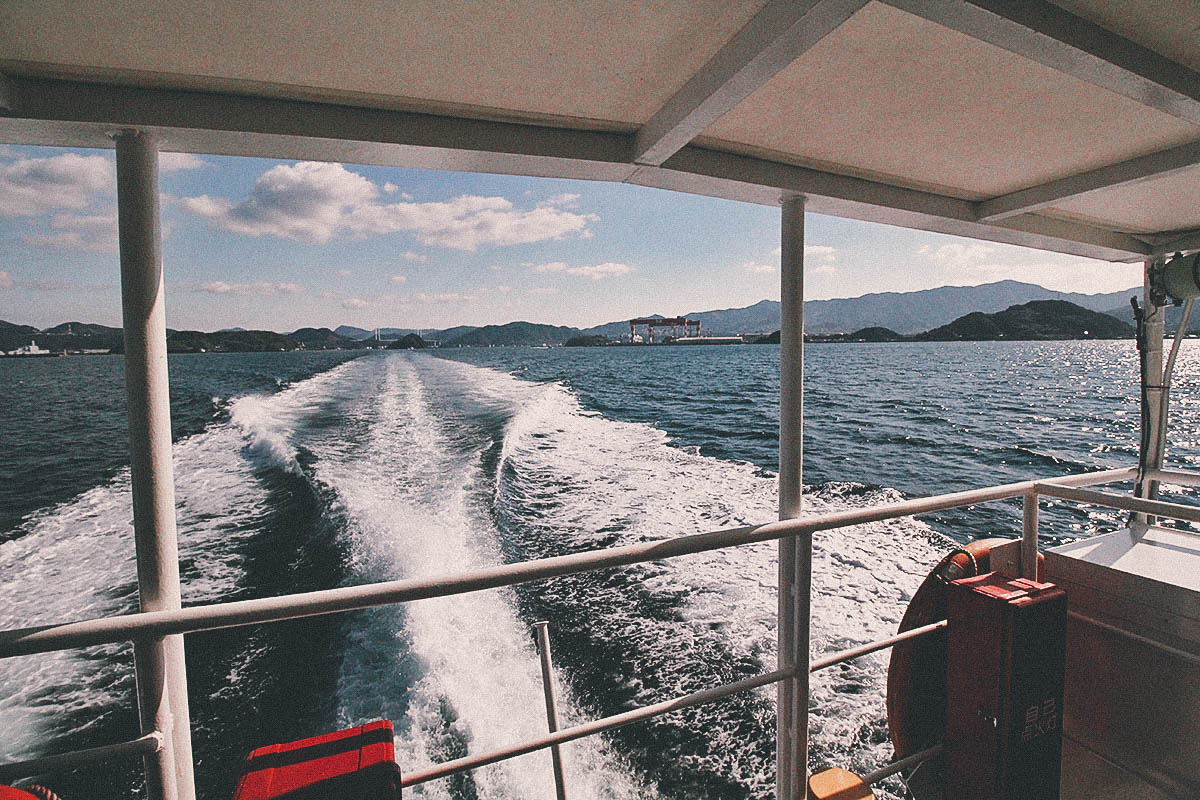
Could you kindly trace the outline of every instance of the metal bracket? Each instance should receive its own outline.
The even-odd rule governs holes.
[[[1164,276],[1166,259],[1157,259],[1147,267],[1148,287],[1148,303],[1153,306],[1164,307],[1173,303],[1176,305],[1180,304],[1168,297],[1165,285]]]

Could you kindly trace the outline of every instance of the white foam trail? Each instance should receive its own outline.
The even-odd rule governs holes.
[[[258,519],[269,511],[266,494],[253,476],[265,451],[279,466],[295,465],[295,456],[284,439],[285,421],[327,393],[327,386],[338,379],[340,367],[271,396],[239,398],[231,404],[232,424],[217,424],[174,445],[179,546],[184,572],[184,602],[216,602],[238,587],[244,571],[237,543],[256,534]],[[0,544],[0,627],[4,629],[128,612],[136,609],[136,580],[129,473],[125,469],[103,486],[94,487],[66,502],[34,512],[21,523],[14,538]],[[75,718],[114,713],[127,715],[132,701],[132,659],[127,645],[111,645],[88,651],[104,657],[82,659],[72,651],[0,660],[0,730],[6,731],[0,753],[5,759],[27,757],[41,750],[60,728],[67,713]]]
[[[539,670],[527,627],[516,615],[511,592],[496,591],[416,602],[394,612],[375,614],[366,621],[374,630],[358,630],[343,671],[340,697],[347,722],[378,714],[380,683],[390,684],[385,670],[395,669],[396,653],[411,648],[422,676],[409,690],[404,716],[409,728],[398,732],[398,759],[409,771],[429,764],[446,735],[469,742],[470,752],[484,752],[545,733]],[[480,450],[469,451],[448,439],[428,402],[418,373],[404,356],[362,362],[362,369],[381,369],[376,380],[361,386],[363,406],[374,406],[370,442],[358,453],[336,453],[316,445],[318,478],[336,490],[350,524],[354,563],[361,579],[432,576],[476,568],[498,560],[495,533],[484,510],[474,507],[471,490],[479,480]],[[648,796],[619,770],[598,739],[568,748],[568,779],[573,796],[587,798],[628,798]],[[548,754],[542,753],[474,771],[474,782],[482,798],[544,798],[554,796]],[[444,781],[424,786],[425,796],[449,797]]]
[[[523,508],[537,507],[547,530],[578,547],[625,544],[768,521],[776,516],[776,479],[750,465],[711,458],[671,445],[666,434],[648,425],[613,421],[583,409],[573,394],[557,384],[539,386],[462,364],[491,394],[506,395],[518,412],[510,424],[502,455],[511,472],[504,475],[511,502]],[[893,634],[909,597],[950,543],[917,521],[898,520],[817,534],[814,545],[813,652],[818,655]],[[767,670],[775,664],[777,546],[768,542],[646,566],[642,581],[647,590],[665,598],[683,598],[680,622],[630,619],[614,623],[646,639],[647,627],[659,627],[662,642],[689,642],[718,634],[734,654],[756,658]],[[814,744],[849,760],[848,768],[870,770],[891,757],[890,744],[862,739],[864,732],[882,732],[886,654],[869,657],[816,678],[813,689]],[[811,514],[899,499],[895,492],[838,492],[839,487],[829,487],[805,500],[805,512]],[[765,796],[769,794],[774,765],[723,764],[724,773],[736,772]],[[618,618],[623,611],[609,608],[604,612]]]

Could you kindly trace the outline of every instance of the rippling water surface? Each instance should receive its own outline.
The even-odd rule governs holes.
[[[407,353],[292,353],[174,356],[171,365],[179,525],[185,604],[232,600],[396,578],[421,577],[770,520],[776,510],[778,347],[498,349]],[[545,726],[531,622],[549,619],[568,722],[610,714],[774,668],[775,547],[767,544],[365,612],[188,636],[187,645],[198,782],[202,798],[230,797],[240,761],[250,748],[380,717],[396,722],[398,760],[407,771],[539,735]],[[806,352],[805,509],[815,513],[1020,479],[1132,464],[1137,450],[1136,356],[1131,342],[815,345]],[[0,418],[0,627],[9,628],[130,610],[136,605],[121,359],[0,360],[7,414]],[[774,692],[765,689],[566,746],[569,794],[583,798],[764,798],[771,795],[774,765]],[[1019,532],[1020,506],[1003,503],[817,535],[813,640],[816,655],[889,634],[926,571],[954,541]],[[131,657],[126,645],[0,661],[0,757],[8,760],[136,736]],[[821,673],[813,689],[813,762],[869,771],[890,756],[883,716],[884,655]],[[415,795],[442,798],[544,798],[552,795],[548,755],[540,753],[419,788]],[[1189,344],[1180,357],[1170,459],[1179,466],[1197,466],[1196,360]],[[66,797],[127,798],[139,790],[137,764],[46,777]],[[1114,524],[1117,516],[1054,505],[1042,513],[1047,534],[1062,540]]]

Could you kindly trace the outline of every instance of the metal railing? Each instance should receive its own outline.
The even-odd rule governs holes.
[[[1032,540],[1036,559],[1037,499],[1044,495],[1145,513],[1200,522],[1200,508],[1111,494],[1080,488],[1133,479],[1137,470],[1131,467],[1069,476],[1042,481],[1031,480],[851,510],[499,566],[433,579],[400,580],[260,599],[122,615],[4,631],[0,633],[0,658],[287,620],[504,587],[555,577],[670,558],[1019,497],[1025,497],[1025,546]],[[403,776],[403,786],[407,787],[456,774],[647,719],[794,678],[795,670],[781,669],[552,732],[547,735],[492,752],[464,757]],[[130,742],[0,766],[0,776],[7,778],[30,775],[85,761],[159,751],[166,733],[154,732]],[[813,672],[942,630],[944,621],[809,661],[807,672]],[[868,782],[876,782],[929,758],[941,749],[937,746],[892,763],[866,776]],[[1192,479],[1200,486],[1200,475],[1162,472],[1159,477],[1179,483]]]

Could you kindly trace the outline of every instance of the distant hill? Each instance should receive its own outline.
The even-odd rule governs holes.
[[[0,321],[0,350],[9,351],[25,346],[36,340],[40,331],[33,326],[23,325]]]
[[[421,336],[424,340],[444,342],[475,330],[478,326],[457,326],[446,329],[379,328],[380,338],[386,340],[395,340],[409,334],[415,333]],[[374,329],[370,331],[352,326],[342,325],[335,329],[333,333],[353,339],[362,340],[373,338],[375,334]]]
[[[1013,281],[1003,281],[972,287],[947,286],[918,292],[869,294],[858,298],[817,301],[805,304],[805,329],[814,332],[852,331],[873,326],[885,327],[903,334],[913,334],[947,324],[971,312],[993,313],[1032,301],[1047,300],[1065,301],[1089,310],[1103,312],[1127,302],[1130,295],[1140,293],[1140,288],[1111,293],[1093,295],[1052,291],[1038,285]]]
[[[423,349],[428,347],[428,344],[418,335],[414,333],[410,333],[390,343],[387,349],[395,350],[404,349]]]
[[[1044,300],[1011,306],[1003,311],[989,314],[974,312],[963,316],[946,325],[934,329],[912,338],[920,341],[993,340],[1121,339],[1134,337],[1134,330],[1132,326],[1109,315],[1084,308],[1069,302],[1057,300]]]
[[[570,347],[586,347],[605,346],[615,344],[614,341],[606,337],[598,335],[577,335],[566,340],[563,346]]]
[[[1172,334],[1177,331],[1182,315],[1182,307],[1176,306],[1168,306],[1165,313],[1165,328],[1167,333]],[[1106,313],[1129,324],[1134,324],[1134,318],[1131,305],[1127,302],[1120,306],[1106,310]],[[1200,311],[1193,311],[1188,326],[1188,331],[1192,333],[1200,332]],[[1139,295],[1139,304],[1142,299]]]
[[[569,327],[555,326],[518,321],[502,325],[489,325],[470,331],[451,339],[441,342],[442,347],[481,346],[523,346],[547,344],[552,345],[562,345],[570,338],[580,334],[579,329]]]
[[[359,340],[340,335],[328,328],[301,328],[287,335],[290,339],[302,343],[306,349],[347,349],[360,347],[363,343]],[[246,332],[240,328],[229,331],[223,331],[220,333]]]
[[[289,351],[299,349],[299,342],[285,335],[271,331],[250,330],[206,333],[198,331],[168,331],[167,340],[168,353],[227,352]]]
[[[806,301],[804,308],[805,332],[821,334],[857,331],[873,327],[883,327],[902,334],[914,334],[947,324],[961,316],[975,311],[990,313],[1035,300],[1063,300],[1093,311],[1107,312],[1119,306],[1128,307],[1128,297],[1140,293],[1140,286],[1119,292],[1092,295],[1052,291],[1039,285],[1014,281],[1002,281],[978,286],[946,286],[933,289],[900,293],[894,292],[869,294],[854,298]],[[748,307],[687,313],[688,318],[701,320],[704,334],[719,335],[774,331],[780,328],[780,304],[776,301],[764,300]],[[585,329],[582,333],[616,338],[629,332],[628,319]]]
[[[66,335],[87,336],[122,335],[122,329],[93,323],[67,322],[43,330],[42,333],[49,335]]]
[[[342,325],[333,330],[335,333],[341,336],[354,339],[361,340],[373,337],[374,332],[352,326]]]
[[[52,351],[109,350],[123,346],[123,329],[91,323],[67,322],[45,329],[37,338],[37,344]]]

